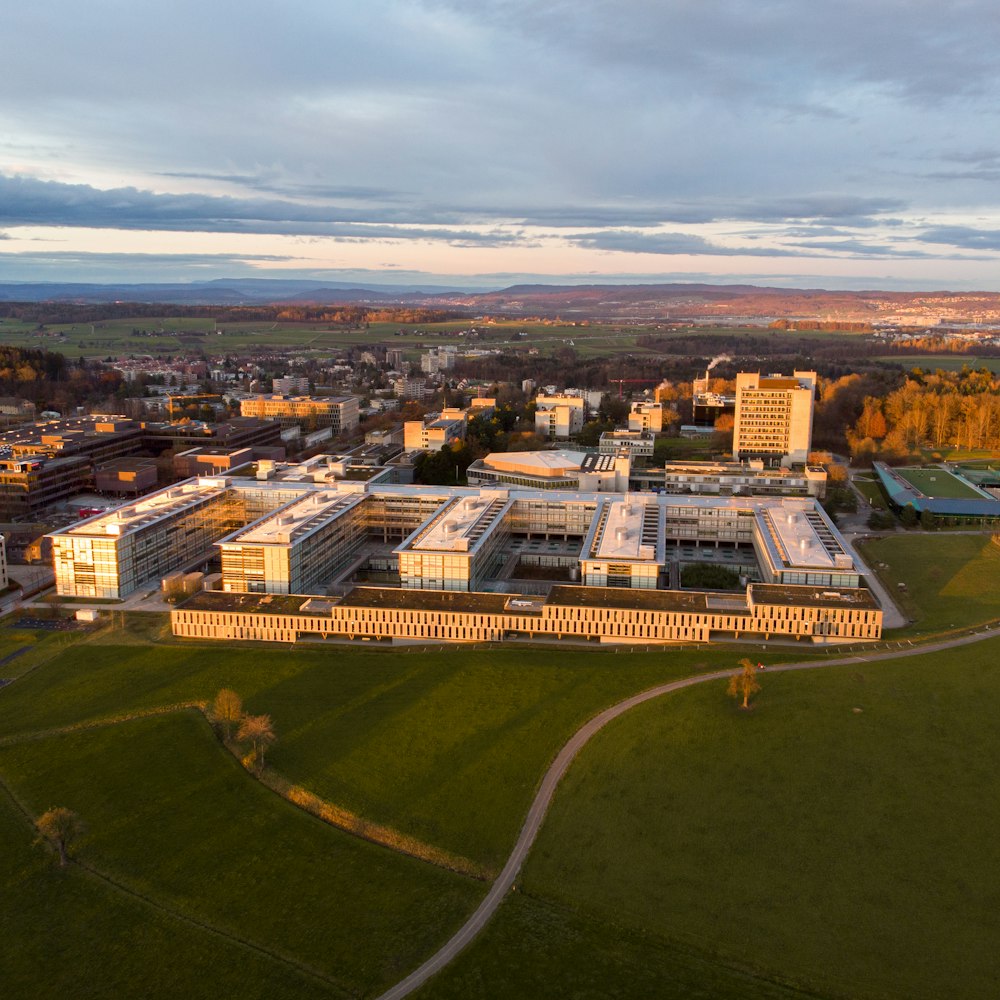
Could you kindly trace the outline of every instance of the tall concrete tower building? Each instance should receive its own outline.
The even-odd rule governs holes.
[[[736,383],[736,401],[733,458],[740,461],[759,459],[770,465],[805,463],[810,450],[814,400],[817,377],[815,372],[795,371],[792,376],[738,373]]]

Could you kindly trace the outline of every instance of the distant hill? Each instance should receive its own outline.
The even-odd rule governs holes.
[[[299,279],[243,278],[186,283],[104,284],[65,283],[0,283],[0,302],[73,302],[89,304],[124,302],[199,305],[335,304],[412,305],[463,311],[471,315],[488,314],[629,322],[744,321],[758,323],[775,319],[926,325],[945,323],[1000,324],[1000,293],[929,291],[916,292],[850,291],[693,283],[659,284],[520,284],[497,290],[471,291],[447,287],[383,283],[361,284]]]

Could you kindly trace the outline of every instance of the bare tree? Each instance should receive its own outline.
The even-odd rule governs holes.
[[[741,709],[748,710],[750,698],[756,693],[760,691],[761,687],[756,677],[756,667],[749,659],[744,658],[739,661],[740,673],[734,674],[730,677],[727,692],[730,697],[742,698]]]
[[[243,710],[241,698],[232,689],[222,689],[217,693],[210,710],[210,718],[223,729],[224,738],[227,743],[231,740],[233,727],[239,724],[243,716]]]
[[[276,738],[270,716],[266,715],[255,716],[245,715],[241,720],[237,736],[238,742],[248,742],[253,746],[254,768],[258,775],[263,769],[266,748],[274,742]]]
[[[60,867],[65,867],[68,861],[70,845],[85,832],[85,825],[78,815],[68,808],[58,807],[49,810],[37,819],[35,824],[39,834],[38,841],[47,843],[55,849],[58,855]]]

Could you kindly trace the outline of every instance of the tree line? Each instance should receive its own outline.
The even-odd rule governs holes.
[[[883,396],[865,396],[859,416],[846,432],[852,455],[861,460],[904,461],[923,448],[1000,449],[1000,377],[991,371],[963,369],[959,372],[911,373],[901,386]]]

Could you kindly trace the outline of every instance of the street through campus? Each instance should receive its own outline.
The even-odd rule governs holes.
[[[461,928],[434,955],[407,977],[380,996],[377,1000],[402,1000],[451,962],[486,926],[511,888],[536,838],[559,783],[576,756],[592,737],[609,723],[639,705],[667,694],[698,685],[722,680],[740,673],[739,667],[688,677],[651,688],[630,697],[606,709],[583,725],[564,745],[546,772],[528,812],[516,843],[503,868],[487,895]],[[994,625],[974,633],[946,640],[867,654],[857,654],[820,661],[795,662],[768,667],[770,672],[789,672],[868,663],[926,654],[971,644],[1000,636],[1000,625]]]

